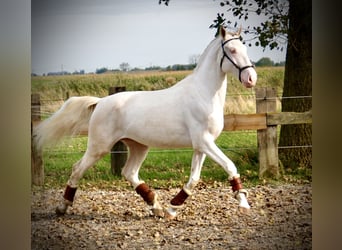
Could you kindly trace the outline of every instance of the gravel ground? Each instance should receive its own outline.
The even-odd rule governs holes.
[[[293,184],[277,186],[266,185],[249,188],[250,196],[251,212],[247,215],[241,215],[237,210],[237,202],[232,196],[232,192],[229,187],[219,186],[209,187],[202,183],[194,192],[193,196],[188,199],[176,219],[169,221],[163,218],[157,218],[150,215],[149,209],[138,195],[132,190],[119,190],[111,191],[97,189],[93,187],[77,191],[73,207],[70,207],[66,215],[59,217],[55,215],[55,208],[63,193],[63,189],[38,189],[32,190],[31,209],[31,249],[183,249],[297,249],[312,249],[312,189],[310,184]],[[178,193],[179,189],[162,189],[157,191],[162,204],[166,207],[170,199]]]

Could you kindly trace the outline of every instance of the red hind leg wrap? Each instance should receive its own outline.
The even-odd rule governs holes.
[[[150,189],[148,185],[144,183],[142,183],[136,187],[136,191],[144,200],[148,205],[153,205],[153,203],[155,196],[154,192]]]
[[[64,196],[64,200],[65,199],[71,202],[75,201],[74,200],[74,198],[77,188],[73,188],[68,185],[67,186],[65,190],[63,198]]]
[[[171,201],[171,205],[178,206],[183,205],[183,204],[188,197],[189,195],[188,193],[183,190],[185,189],[181,189],[181,190]]]

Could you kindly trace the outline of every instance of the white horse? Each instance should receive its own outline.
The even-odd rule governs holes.
[[[239,39],[241,30],[235,33],[226,32],[224,28],[220,28],[220,33],[207,47],[200,58],[197,66],[191,74],[170,88],[156,91],[140,91],[124,92],[101,98],[85,96],[81,97],[72,97],[54,114],[39,125],[34,132],[35,144],[39,148],[48,143],[57,141],[65,135],[72,135],[84,130],[88,130],[88,143],[86,152],[80,160],[74,164],[61,204],[56,209],[57,214],[64,214],[69,206],[73,204],[75,194],[78,183],[87,169],[94,165],[99,159],[109,152],[114,144],[121,140],[126,144],[129,150],[129,155],[126,163],[122,171],[123,175],[151,208],[153,213],[158,216],[165,216],[171,219],[177,215],[177,211],[192,192],[199,180],[202,166],[206,156],[210,157],[226,171],[241,212],[247,212],[250,208],[247,199],[248,192],[242,186],[236,166],[215,144],[215,140],[220,134],[224,125],[224,108],[227,86],[226,73],[231,72],[248,88],[255,86],[257,78],[256,72],[248,57],[246,48]],[[164,210],[158,201],[158,197],[139,176],[139,170],[148,152],[149,147],[169,148],[186,147],[192,147],[194,151],[191,166],[191,173],[188,181],[177,195],[172,199],[168,208]]]

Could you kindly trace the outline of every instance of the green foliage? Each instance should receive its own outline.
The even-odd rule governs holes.
[[[104,73],[108,71],[108,69],[104,67],[97,69],[96,70],[96,74],[99,74]]]
[[[288,24],[288,16],[289,4],[288,0],[231,0],[229,1],[220,1],[220,7],[226,7],[227,14],[233,16],[240,20],[247,20],[252,15],[262,16],[266,19],[254,27],[247,26],[247,28],[243,31],[247,38],[243,41],[250,46],[252,46],[252,41],[256,40],[254,44],[256,46],[260,46],[264,48],[268,47],[272,50],[273,49],[283,50],[287,42]],[[218,13],[216,19],[210,28],[215,28],[220,23],[221,25],[225,21],[224,17],[225,13]],[[234,23],[229,19],[226,23],[228,27],[234,26],[236,28],[238,24],[236,20]]]
[[[174,64],[174,65],[166,67],[166,70],[177,71],[192,70],[196,67],[196,64]]]
[[[120,64],[119,67],[122,71],[126,72],[129,71],[130,67],[128,63],[126,62],[124,62]]]
[[[274,62],[268,57],[264,57],[262,58],[255,63],[255,66],[262,67],[269,66],[273,66],[274,64]]]
[[[170,0],[159,0],[159,4],[164,3],[167,7],[168,5]]]
[[[216,30],[215,36],[216,38],[219,34],[220,28],[222,25],[223,27],[226,20],[223,13],[217,13],[217,16],[215,20],[213,20],[213,24],[210,25],[209,28],[215,28]]]
[[[277,49],[282,51],[286,45],[289,25],[288,10],[289,12],[289,0],[231,0],[227,1],[220,1],[220,7],[227,7],[226,11],[228,16],[233,16],[239,19],[247,20],[251,15],[263,16],[265,20],[253,27],[248,26],[243,32],[248,38],[243,40],[248,43],[249,46],[252,46],[252,41],[259,39],[253,44],[256,46],[260,46],[264,48],[268,47],[271,49]],[[231,27],[233,23],[230,19],[226,21],[225,13],[217,13],[217,17],[209,27],[216,29],[216,37],[218,34],[220,26],[226,26]],[[170,1],[171,0],[159,0],[159,4],[164,3],[167,7]],[[233,25],[235,29],[238,24],[236,20]]]

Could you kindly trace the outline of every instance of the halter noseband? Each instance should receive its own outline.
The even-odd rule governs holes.
[[[239,71],[239,80],[241,83],[241,72],[246,69],[249,68],[254,68],[254,65],[248,65],[243,67],[239,67],[228,55],[224,49],[224,45],[229,42],[233,40],[239,40],[238,36],[227,40],[221,43],[223,54],[222,58],[221,59],[220,66],[222,69],[222,65],[224,58],[227,58]]]

